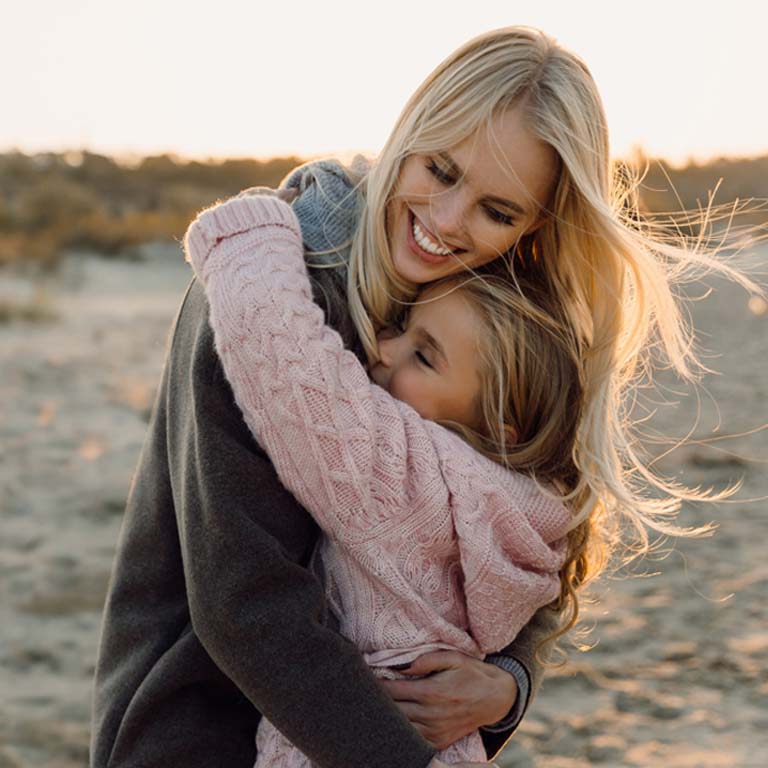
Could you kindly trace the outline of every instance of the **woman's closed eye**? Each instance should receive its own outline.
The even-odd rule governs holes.
[[[493,221],[497,223],[509,226],[514,226],[516,222],[515,218],[512,216],[492,207],[486,207],[485,210],[489,218]]]
[[[429,158],[426,165],[429,172],[441,183],[447,186],[451,186],[457,182],[456,175],[439,165],[433,158]],[[484,205],[483,208],[489,219],[494,223],[506,226],[515,226],[516,222],[515,217],[489,205]]]
[[[429,172],[441,183],[447,185],[452,185],[457,182],[454,174],[438,165],[433,158],[429,158],[426,165]]]

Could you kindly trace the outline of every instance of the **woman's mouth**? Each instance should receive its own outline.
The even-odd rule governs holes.
[[[408,210],[408,219],[409,223],[407,240],[410,248],[419,258],[433,264],[446,262],[450,257],[463,253],[464,249],[449,250],[434,240],[425,230],[413,212]]]

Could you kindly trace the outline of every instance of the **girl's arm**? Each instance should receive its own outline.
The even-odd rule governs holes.
[[[239,405],[250,428],[270,456],[283,482],[332,537],[374,537],[377,521],[364,516],[383,501],[380,494],[374,506],[371,493],[385,494],[387,536],[391,536],[398,512],[406,513],[414,472],[422,471],[408,466],[411,453],[418,450],[422,463],[434,468],[437,459],[424,423],[414,412],[371,383],[360,361],[343,347],[340,336],[325,325],[322,312],[314,303],[304,260],[300,228],[291,207],[274,197],[241,197],[203,212],[190,227],[185,238],[186,253],[208,294],[217,349]]]

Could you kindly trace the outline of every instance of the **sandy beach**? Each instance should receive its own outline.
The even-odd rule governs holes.
[[[0,271],[0,302],[10,316],[0,324],[0,768],[80,768],[87,765],[91,685],[103,602],[124,505],[158,383],[170,326],[190,273],[176,244],[145,246],[140,261],[109,260],[87,255],[68,256],[58,271],[45,276]],[[731,502],[686,508],[681,522],[689,526],[714,521],[720,526],[712,538],[669,541],[663,551],[633,568],[639,575],[604,580],[593,590],[596,602],[587,608],[590,652],[571,652],[568,666],[550,672],[532,710],[499,764],[517,768],[582,768],[593,765],[686,768],[756,768],[768,762],[768,431],[754,431],[768,420],[768,314],[741,289],[712,279],[712,294],[692,307],[707,365],[720,373],[706,376],[697,396],[670,382],[647,428],[678,439],[692,430],[693,442],[670,453],[658,466],[689,484],[720,487],[741,479],[744,485]],[[737,436],[714,443],[701,442],[724,434]]]

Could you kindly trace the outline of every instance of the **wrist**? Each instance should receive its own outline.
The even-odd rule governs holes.
[[[515,681],[516,695],[508,710],[494,723],[483,726],[483,730],[493,733],[510,731],[517,727],[527,707],[530,698],[531,688],[530,677],[526,667],[515,658],[501,654],[493,654],[486,657],[485,661]]]
[[[494,687],[493,708],[489,712],[489,718],[487,722],[483,723],[483,727],[492,726],[506,718],[517,702],[519,691],[518,683],[515,677],[502,667],[491,663],[488,670],[492,677]]]

